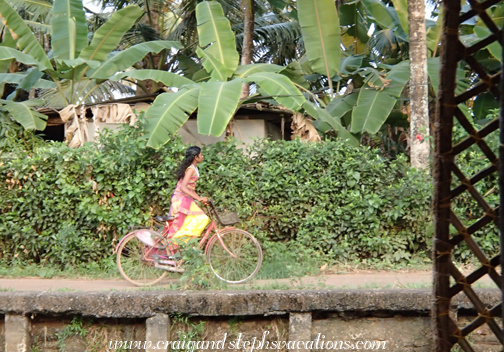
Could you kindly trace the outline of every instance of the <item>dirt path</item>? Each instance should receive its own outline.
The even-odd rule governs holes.
[[[324,275],[291,279],[263,280],[256,280],[246,285],[240,285],[244,289],[285,289],[289,288],[306,289],[319,289],[323,288],[346,289],[404,288],[426,288],[431,286],[433,274],[429,271],[410,271],[408,272],[360,272],[356,273]],[[37,291],[64,291],[68,290],[87,291],[118,290],[130,290],[138,288],[131,285],[124,280],[100,280],[20,278],[14,279],[0,278],[0,289],[4,290]],[[175,282],[179,279],[166,279],[154,287],[161,289],[169,289],[171,283]],[[485,275],[479,287],[496,287],[487,275]]]

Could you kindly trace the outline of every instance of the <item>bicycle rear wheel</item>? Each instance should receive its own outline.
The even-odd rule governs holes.
[[[206,255],[212,271],[221,280],[233,284],[243,283],[256,275],[260,268],[262,263],[262,251],[259,242],[249,233],[243,230],[235,229],[229,229],[221,232],[220,235],[223,242],[229,251],[235,255],[234,259],[221,244],[217,236],[212,237],[209,243]]]
[[[164,278],[167,274],[166,270],[159,269],[154,267],[154,261],[149,261],[144,258],[144,253],[151,248],[146,245],[135,236],[135,232],[132,232],[121,244],[117,253],[117,264],[120,274],[130,283],[137,286],[147,286],[156,284]]]

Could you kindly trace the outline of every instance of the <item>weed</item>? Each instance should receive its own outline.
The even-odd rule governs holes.
[[[176,332],[176,338],[172,339],[174,342],[171,347],[171,351],[176,352],[193,352],[195,348],[195,342],[200,341],[204,333],[205,327],[203,320],[196,324],[190,321],[190,316],[185,315],[177,313],[170,316],[173,323],[171,329],[172,331],[176,326],[180,328]]]
[[[65,326],[65,328],[56,334],[58,340],[57,344],[60,351],[65,351],[65,340],[70,337],[73,336],[86,337],[88,330],[84,327],[84,323],[81,317],[76,316],[72,320],[70,325]]]

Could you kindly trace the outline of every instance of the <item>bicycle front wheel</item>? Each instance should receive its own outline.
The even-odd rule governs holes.
[[[212,271],[219,279],[228,283],[235,284],[243,283],[256,275],[260,268],[262,263],[262,251],[259,242],[249,233],[243,230],[235,229],[229,229],[221,232],[220,236],[226,248],[224,248],[220,242],[218,237],[214,236],[209,243],[206,255]]]
[[[150,248],[138,239],[133,231],[121,244],[117,253],[117,266],[122,276],[130,283],[137,286],[147,286],[156,284],[164,278],[167,274],[166,270],[159,269],[154,267],[154,260],[145,260],[144,255]]]

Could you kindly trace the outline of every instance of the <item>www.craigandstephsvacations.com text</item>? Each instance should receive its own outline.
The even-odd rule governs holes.
[[[164,341],[109,341],[109,350],[116,350],[120,349],[124,350],[133,349],[166,350],[172,349],[189,351],[189,352],[205,350],[234,350],[243,349],[249,352],[265,350],[292,350],[296,349],[337,350],[385,350],[386,346],[386,341],[371,340],[363,341],[340,341],[325,340],[326,336],[319,333],[314,340],[306,341],[299,340],[289,341],[267,340],[267,336],[270,332],[266,330],[260,340],[255,337],[250,340],[243,340],[241,332],[237,338],[228,340],[226,332],[221,340],[213,341],[188,341],[184,340]]]

